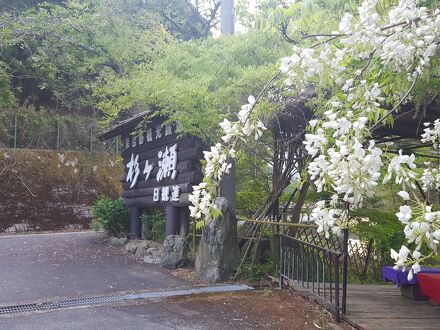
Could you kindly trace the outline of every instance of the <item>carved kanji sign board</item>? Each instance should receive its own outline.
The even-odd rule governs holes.
[[[135,134],[132,130],[121,135],[125,146],[122,154],[125,172],[122,178],[124,190],[122,194],[127,206],[149,207],[168,206],[189,206],[188,195],[192,190],[192,186],[199,183],[203,179],[200,161],[203,155],[201,142],[196,137],[177,137],[175,125],[163,125],[163,119],[154,119],[143,134]]]
[[[200,140],[191,136],[177,137],[176,130],[176,125],[164,125],[164,118],[155,117],[140,134],[137,126],[143,117],[138,116],[104,134],[104,137],[120,135],[122,139],[124,148],[121,154],[122,155],[125,172],[121,177],[123,188],[122,196],[128,207],[141,207],[139,208],[174,206],[189,206],[188,197],[193,185],[200,183],[203,177],[201,169],[200,159],[203,157],[202,144]]]

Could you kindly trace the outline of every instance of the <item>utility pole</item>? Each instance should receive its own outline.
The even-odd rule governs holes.
[[[234,28],[234,17],[233,12],[234,4],[234,0],[221,0],[221,34],[224,35],[232,35],[235,33]]]
[[[235,159],[229,159],[232,166],[229,172],[229,174],[225,174],[222,179],[220,185],[220,196],[225,197],[229,202],[233,219],[237,218],[236,217],[236,166]],[[221,35],[234,35],[234,16],[233,14],[234,0],[221,0]]]

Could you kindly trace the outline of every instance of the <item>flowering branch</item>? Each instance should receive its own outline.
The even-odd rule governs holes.
[[[323,107],[322,114],[310,122],[309,132],[305,137],[305,148],[312,159],[308,165],[308,174],[318,192],[327,190],[333,193],[330,201],[318,201],[309,218],[313,219],[327,238],[330,233],[338,234],[341,228],[348,226],[348,216],[339,206],[349,202],[352,208],[360,207],[365,196],[372,196],[381,176],[380,171],[387,158],[371,138],[373,130],[399,111],[401,105],[409,100],[418,79],[429,66],[438,49],[440,30],[440,10],[430,11],[424,7],[418,7],[415,0],[402,0],[389,12],[387,17],[380,17],[376,10],[377,0],[365,0],[358,9],[358,18],[346,13],[340,22],[339,33],[306,49],[294,46],[292,55],[282,60],[281,70],[286,76],[286,85],[298,93],[311,84],[324,90],[330,87],[333,96]],[[420,219],[436,217],[427,205],[421,206],[424,202],[417,201],[420,211],[416,222],[409,224],[406,233],[409,242],[428,246],[433,253],[437,253],[438,236],[436,221],[423,225]],[[416,189],[415,156],[400,153],[388,162],[388,173],[384,179],[385,184],[392,178],[405,189]],[[424,182],[429,186],[440,178],[434,170],[425,170]],[[402,259],[402,265],[413,264],[415,273],[419,268],[416,260],[422,260],[416,249],[412,259]],[[389,81],[406,77],[410,84],[390,85]],[[426,238],[412,238],[415,232],[419,233],[421,227]],[[339,45],[330,45],[329,41],[339,39]],[[433,135],[430,130],[425,139],[430,139]],[[399,256],[408,255],[405,248]],[[385,110],[391,104],[392,111]],[[408,206],[403,206],[402,213]]]
[[[219,143],[211,147],[210,151],[204,151],[205,167],[205,177],[203,182],[197,186],[193,187],[193,192],[190,196],[190,200],[193,204],[190,208],[191,216],[198,220],[198,227],[202,227],[206,220],[219,216],[219,211],[215,203],[215,198],[218,194],[221,180],[224,174],[228,174],[232,165],[230,160],[236,158],[236,147],[239,142],[251,136],[258,140],[266,129],[261,120],[252,116],[252,112],[257,102],[254,96],[248,96],[248,103],[242,106],[240,111],[237,115],[239,120],[232,122],[225,118],[220,125],[224,134],[221,138],[224,144]],[[264,88],[257,98],[260,99],[267,89],[275,80],[279,73],[277,73]]]
[[[330,233],[339,234],[341,229],[348,226],[348,211],[340,206],[350,204],[351,208],[361,207],[366,196],[372,196],[381,178],[381,170],[386,163],[388,170],[383,182],[387,182],[394,178],[395,183],[401,185],[402,190],[399,194],[408,205],[402,205],[396,216],[401,222],[406,224],[405,233],[409,244],[416,244],[413,253],[405,245],[398,253],[392,249],[392,256],[396,261],[396,267],[411,267],[411,274],[420,270],[419,263],[437,252],[440,236],[440,211],[433,211],[433,206],[419,199],[415,191],[418,177],[415,171],[415,155],[404,155],[402,150],[392,159],[380,149],[372,138],[372,132],[378,126],[391,121],[402,105],[410,100],[418,79],[430,67],[433,57],[437,56],[440,36],[440,9],[431,11],[424,7],[419,7],[416,0],[402,0],[383,17],[379,15],[376,8],[378,0],[365,0],[359,8],[357,18],[347,12],[342,18],[337,32],[309,48],[300,48],[294,44],[292,55],[282,59],[280,69],[256,99],[251,96],[238,114],[238,121],[232,122],[226,119],[220,124],[224,133],[223,139],[224,145],[218,144],[205,153],[206,166],[204,183],[196,187],[192,196],[191,214],[198,219],[211,217],[209,210],[214,210],[213,197],[222,175],[229,171],[228,159],[234,157],[237,144],[251,136],[258,140],[265,129],[264,124],[251,113],[256,103],[263,95],[270,84],[282,73],[285,78],[285,85],[295,94],[299,95],[311,86],[323,94],[332,89],[332,96],[326,100],[315,114],[316,118],[309,122],[308,132],[305,136],[304,146],[310,158],[307,168],[307,176],[315,184],[317,192],[328,191],[332,194],[330,200],[318,201],[310,216],[318,226],[318,231],[329,237]],[[421,178],[423,189],[435,188],[440,190],[440,169],[428,164]],[[440,120],[435,120],[433,129],[428,123],[421,141],[432,144],[438,153],[440,130]],[[422,246],[427,246],[431,252],[425,256],[420,253]],[[337,39],[337,43],[330,42]]]

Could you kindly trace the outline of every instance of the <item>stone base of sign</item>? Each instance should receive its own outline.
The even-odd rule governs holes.
[[[147,263],[160,264],[162,255],[163,245],[157,242],[146,240],[128,240],[125,238],[108,237],[105,241],[109,244],[117,246],[124,246],[124,250],[125,252],[133,254],[138,258],[142,260]]]
[[[185,266],[187,262],[187,246],[186,241],[183,237],[176,235],[171,235],[165,238],[164,244],[161,261],[161,267],[169,269],[174,269]]]
[[[143,260],[145,263],[160,264],[162,255],[162,248],[160,249],[152,247],[146,250]]]
[[[239,261],[239,250],[237,236],[237,226],[236,219],[231,214],[231,210],[227,199],[223,197],[216,198],[216,204],[221,211],[222,215],[217,219],[209,221],[204,227],[195,265],[197,276],[202,279],[216,282],[229,280]]]
[[[131,240],[125,245],[124,250],[127,252],[134,254],[139,245],[141,241],[133,241]]]
[[[126,239],[128,238],[119,238],[111,236],[112,237],[107,238],[106,241],[108,243],[111,245],[122,246],[126,244],[128,240]]]

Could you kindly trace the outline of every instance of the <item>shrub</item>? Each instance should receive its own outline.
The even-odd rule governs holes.
[[[391,248],[398,250],[402,244],[406,244],[405,236],[403,232],[403,226],[397,219],[395,212],[389,211],[369,209],[363,209],[361,210],[356,210],[351,213],[355,216],[363,218],[365,217],[369,219],[369,222],[360,221],[351,228],[353,233],[357,234],[361,240],[366,241],[373,239],[376,252],[380,254],[386,264],[394,264],[390,256],[390,252]]]
[[[141,220],[144,225],[144,229],[143,234],[145,239],[151,240],[159,242],[163,242],[165,239],[165,235],[166,219],[163,210],[154,210],[149,212],[142,215]]]
[[[424,265],[428,267],[432,267],[439,268],[440,266],[440,254],[438,254],[433,256],[426,261]]]
[[[266,279],[268,275],[275,275],[275,266],[273,258],[269,255],[264,262],[260,263],[259,264],[256,260],[253,265],[250,260],[245,260],[241,267],[240,272],[240,278],[255,283],[260,282]]]
[[[111,235],[118,237],[126,237],[129,231],[130,223],[129,212],[122,199],[112,200],[107,197],[100,197],[93,206],[92,211],[94,218],[91,225],[94,230],[98,230],[103,229],[107,230]]]

